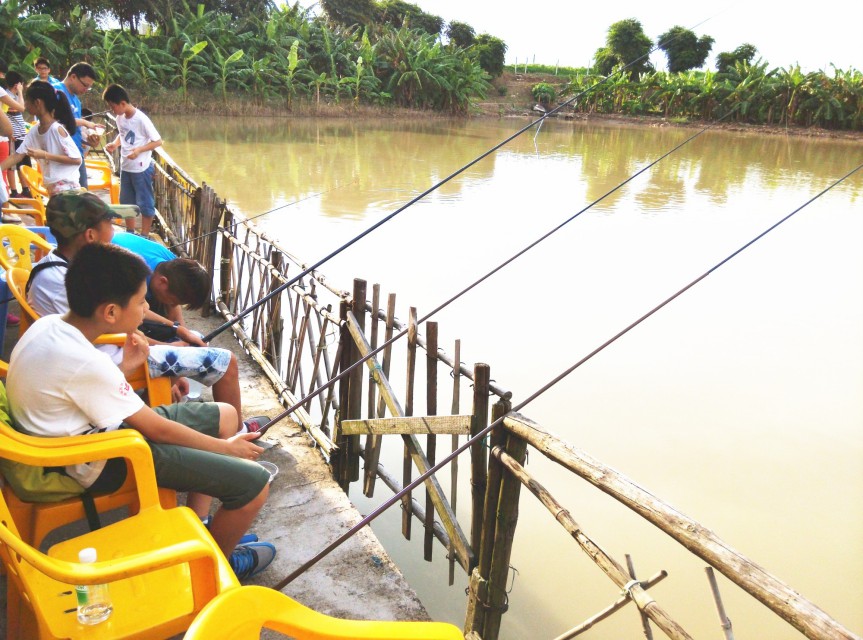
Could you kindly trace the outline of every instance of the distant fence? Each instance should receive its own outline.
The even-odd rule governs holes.
[[[366,496],[373,496],[378,478],[395,493],[491,422],[500,419],[502,428],[492,430],[488,448],[481,442],[469,448],[470,522],[462,526],[456,517],[459,465],[455,460],[447,472],[450,487],[448,493],[434,476],[425,482],[424,495],[406,495],[402,503],[402,534],[410,539],[414,520],[420,522],[424,559],[431,561],[435,538],[447,551],[452,585],[456,564],[469,576],[465,633],[468,638],[490,640],[497,638],[506,604],[506,584],[518,514],[520,488],[525,485],[623,593],[605,610],[573,627],[557,640],[575,637],[631,601],[639,608],[647,637],[652,637],[649,621],[672,639],[691,638],[646,591],[664,577],[664,572],[646,580],[637,580],[627,556],[627,566],[605,554],[547,489],[523,467],[528,446],[607,493],[678,541],[810,638],[857,638],[798,593],[731,548],[710,531],[614,471],[511,410],[511,393],[491,380],[489,365],[464,366],[460,361],[460,341],[455,341],[451,355],[438,343],[438,323],[426,322],[424,335],[419,332],[416,309],[410,309],[406,323],[396,317],[396,294],[383,295],[378,285],[355,279],[351,291],[337,289],[319,272],[311,272],[233,325],[233,333],[270,378],[284,406],[292,406],[316,390],[326,390],[306,400],[292,416],[307,430],[331,464],[334,476],[346,492],[359,481]],[[163,153],[157,153],[156,194],[162,228],[169,244],[200,261],[214,277],[213,306],[223,318],[231,321],[256,301],[306,270],[306,266],[274,240],[234,214],[209,186],[198,186]],[[401,473],[386,470],[379,460],[384,436],[402,439]],[[407,341],[393,343],[332,385],[327,384],[352,365],[404,330]],[[707,568],[726,638],[733,637],[711,570]],[[462,390],[470,384],[471,411],[461,412]],[[424,398],[425,412],[418,416],[416,397]]]

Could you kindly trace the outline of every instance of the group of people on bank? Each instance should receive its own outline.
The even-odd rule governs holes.
[[[197,262],[176,257],[166,247],[147,238],[154,213],[152,150],[163,143],[150,119],[133,106],[124,87],[108,85],[102,97],[116,117],[119,135],[105,147],[110,152],[121,149],[121,203],[140,208],[141,230],[138,236],[135,208],[114,208],[86,189],[87,181],[83,159],[88,145],[99,142],[92,123],[82,116],[80,98],[97,80],[94,68],[86,63],[73,64],[62,81],[52,78],[47,61],[41,58],[34,64],[39,75],[27,85],[0,60],[0,72],[6,76],[6,89],[0,89],[0,101],[10,113],[0,112],[0,134],[14,140],[12,150],[1,162],[0,203],[7,201],[9,192],[21,194],[27,183],[15,190],[16,164],[36,159],[50,197],[46,205],[46,222],[58,246],[33,266],[26,289],[28,302],[41,317],[26,330],[12,351],[6,385],[14,429],[44,437],[77,435],[122,428],[136,428],[150,443],[158,485],[188,494],[185,504],[199,515],[241,579],[257,574],[270,564],[277,550],[247,530],[267,499],[270,474],[256,462],[263,450],[255,441],[267,419],[264,415],[243,420],[238,365],[231,351],[211,347],[185,326],[182,308],[197,309],[208,302],[212,278]],[[67,467],[61,470],[91,492],[111,492],[123,484],[127,471],[123,458]],[[124,376],[144,364],[152,377],[171,376],[175,403],[151,409],[129,386]],[[188,378],[212,388],[214,402],[182,402],[189,389]],[[104,333],[127,333],[124,346],[94,346],[96,339]],[[11,121],[25,113],[38,119],[21,138]],[[115,233],[113,220],[125,216],[127,231]],[[213,497],[221,503],[213,511]]]

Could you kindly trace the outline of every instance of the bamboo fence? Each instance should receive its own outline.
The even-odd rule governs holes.
[[[621,591],[621,596],[607,608],[583,621],[558,638],[573,638],[631,602],[639,609],[646,637],[651,638],[651,623],[671,639],[691,637],[647,591],[666,575],[662,572],[648,580],[637,580],[630,558],[625,564],[611,557],[581,528],[560,502],[522,465],[530,447],[629,507],[724,575],[810,638],[856,638],[856,636],[785,584],[731,548],[710,531],[616,472],[522,416],[511,412],[511,392],[491,380],[490,366],[480,363],[470,367],[460,361],[461,344],[455,340],[451,357],[440,343],[437,323],[416,326],[417,310],[410,307],[406,322],[396,317],[396,295],[356,278],[350,291],[337,289],[319,272],[304,273],[308,266],[269,236],[236,216],[208,185],[199,186],[162,152],[157,150],[156,195],[162,234],[177,252],[194,257],[210,271],[214,279],[213,308],[227,321],[242,315],[231,331],[271,380],[284,406],[293,406],[312,393],[293,414],[331,464],[334,476],[347,493],[355,482],[365,496],[374,497],[378,478],[394,493],[489,424],[500,419],[487,444],[480,440],[471,447],[463,474],[469,474],[469,522],[460,523],[456,515],[460,469],[457,457],[447,472],[426,479],[421,496],[406,494],[402,500],[401,533],[410,539],[415,522],[421,529],[423,559],[432,561],[435,539],[444,549],[450,566],[449,581],[453,585],[456,564],[464,570],[469,582],[464,630],[467,638],[496,640],[508,604],[506,588],[522,486],[548,509],[553,518]],[[381,462],[384,440],[390,448],[398,435],[401,440],[401,473],[387,469]],[[732,630],[713,578],[708,572],[723,630],[729,638]],[[242,312],[262,297],[296,278],[294,283],[247,315]],[[472,386],[470,413],[462,413],[463,391]],[[389,344],[390,338],[403,331],[408,339]],[[366,363],[335,379],[363,357]],[[424,396],[424,412],[415,400]],[[453,385],[440,383],[449,375]],[[442,446],[450,435],[448,452]],[[388,346],[371,356],[385,342]]]

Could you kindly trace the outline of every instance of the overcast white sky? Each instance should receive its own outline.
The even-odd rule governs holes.
[[[508,45],[507,63],[527,60],[549,65],[588,66],[596,49],[604,45],[607,29],[615,21],[634,17],[641,22],[647,35],[655,42],[658,35],[675,25],[691,28],[699,35],[708,34],[716,40],[706,63],[713,69],[716,53],[730,51],[745,42],[753,44],[770,67],[788,67],[798,62],[804,71],[829,70],[831,62],[841,69],[863,69],[863,0],[833,0],[816,4],[759,0],[697,3],[690,0],[600,0],[596,2],[580,2],[576,0],[550,0],[546,2],[508,2],[501,0],[407,0],[429,13],[441,16],[446,22],[457,20],[471,25],[477,33],[488,33],[503,40]],[[665,70],[665,57],[661,52],[651,57],[656,67]],[[307,7],[312,2],[300,2]]]

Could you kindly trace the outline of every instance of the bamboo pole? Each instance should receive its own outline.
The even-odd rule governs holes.
[[[377,473],[376,468],[380,455],[382,441],[380,436],[370,436],[366,442],[365,468],[366,472],[364,487],[364,494],[369,497],[373,497],[375,480]],[[395,315],[396,295],[391,293],[388,297],[384,342],[388,343],[392,337]],[[389,376],[392,344],[387,344],[382,353],[382,374],[387,380]],[[386,402],[382,394],[380,394],[377,409],[377,418],[385,417]]]
[[[330,458],[335,479],[347,494],[350,485],[346,480],[347,457],[346,438],[342,435],[340,424],[343,412],[348,412],[350,393],[350,376],[345,376],[339,382],[339,398],[340,410],[336,415],[334,423],[334,439],[337,449],[336,454]],[[347,301],[341,300],[339,314],[341,326],[340,335],[340,356],[339,369],[343,370],[352,364],[351,356],[352,352],[352,341],[346,321],[349,311]]]
[[[637,485],[633,481],[551,434],[520,414],[511,414],[503,420],[506,428],[524,438],[547,457],[575,473],[628,507],[659,528],[701,559],[710,564],[739,586],[809,638],[831,640],[860,640],[857,636],[789,586],[731,547],[713,532]]]
[[[410,307],[408,331],[405,403],[404,415],[413,416],[414,382],[416,358],[417,336],[418,331],[417,322],[417,311],[416,307]],[[402,481],[404,487],[411,483],[412,476],[412,464],[410,446],[406,441],[403,448]],[[409,540],[411,535],[411,525],[412,521],[409,508],[409,502],[411,498],[411,491],[405,494],[403,502],[402,521],[402,535]]]
[[[586,535],[565,508],[535,479],[523,468],[522,462],[499,447],[492,449],[492,455],[499,458],[515,479],[526,486],[541,502],[602,571],[620,588],[628,592],[640,611],[644,612],[668,637],[674,640],[692,640],[691,636],[663,610],[649,594],[643,590],[636,580],[631,580],[624,567],[612,558]],[[510,437],[529,444],[518,435],[511,432]]]
[[[481,544],[483,517],[483,507],[485,499],[487,466],[487,454],[483,443],[479,441],[471,446],[471,476],[472,508],[470,537],[471,545],[474,550],[480,549]],[[488,424],[488,386],[490,378],[490,366],[484,363],[477,363],[474,368],[473,413],[474,418],[471,433],[472,437],[484,429]]]
[[[639,611],[642,627],[646,640],[653,640],[653,636],[651,628],[650,629],[649,619],[643,611]],[[631,580],[637,580],[636,572],[634,567],[634,563],[630,554],[625,554],[625,558],[627,567],[628,574]]]
[[[483,637],[487,640],[497,640],[500,628],[502,615],[508,607],[508,598],[506,588],[509,572],[512,549],[519,510],[520,481],[510,474],[502,474],[500,485],[500,494],[497,506],[493,548],[488,580],[488,605],[485,617]],[[513,434],[506,434],[505,450],[508,458],[522,464],[526,455],[527,443]],[[497,451],[503,451],[500,446]]]
[[[556,640],[569,640],[580,635],[591,628],[596,624],[609,617],[616,612],[632,601],[628,592],[623,594],[613,603],[598,613],[563,634],[553,639]],[[641,587],[645,590],[655,585],[664,579],[668,575],[666,571],[662,570],[647,580],[640,582]]]
[[[460,412],[460,367],[455,367],[452,371],[453,383],[452,396],[451,415],[458,415]],[[458,457],[455,457],[450,464],[451,480],[450,503],[454,512],[457,512],[458,478]],[[450,546],[448,549],[448,583],[450,587],[454,584],[455,566],[455,558],[454,549]],[[454,356],[455,362],[460,362],[460,340],[456,339],[454,349]],[[458,435],[453,435],[451,440],[452,452],[458,448]]]
[[[350,409],[347,415],[352,419],[358,419],[362,417],[363,384],[363,367],[356,367],[350,374]],[[365,308],[367,285],[365,280],[354,278],[353,298],[351,309],[358,330],[362,333],[365,327]],[[348,459],[348,474],[347,478],[349,482],[358,480],[360,476],[360,468],[359,459],[361,446],[359,434],[347,437]],[[350,365],[360,360],[360,351],[351,339],[351,347]]]
[[[426,395],[427,415],[434,417],[437,413],[437,368],[438,326],[437,322],[426,322],[427,353],[426,362]],[[426,519],[424,523],[425,527],[424,538],[424,560],[432,562],[433,550],[433,540],[432,529],[434,522],[434,507],[431,493],[426,488],[425,501]],[[434,434],[428,434],[426,438],[426,456],[430,466],[434,466],[436,459],[436,443],[437,439]]]
[[[705,567],[705,569],[711,590],[720,620],[720,624],[726,639],[727,640],[734,640],[731,620],[726,614],[719,590],[718,584],[712,567]]]

